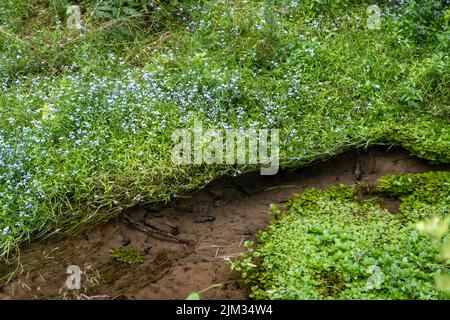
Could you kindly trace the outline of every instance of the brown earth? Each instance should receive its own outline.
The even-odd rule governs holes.
[[[16,269],[16,275],[0,289],[0,299],[184,299],[192,292],[197,292],[212,285],[218,285],[201,294],[202,299],[247,299],[246,289],[230,269],[228,261],[238,256],[243,250],[244,240],[255,240],[256,233],[267,225],[271,217],[268,207],[272,202],[281,206],[291,198],[294,193],[299,193],[309,187],[325,188],[333,184],[341,183],[348,184],[360,183],[367,186],[374,186],[380,176],[391,173],[419,172],[433,170],[450,170],[449,166],[432,166],[420,160],[409,157],[404,150],[376,148],[363,153],[353,151],[335,157],[325,162],[290,172],[284,171],[275,176],[261,176],[257,173],[244,175],[234,178],[219,179],[204,189],[182,197],[169,204],[158,204],[130,209],[125,214],[140,225],[134,225],[122,217],[95,228],[82,236],[53,243],[36,243],[22,249],[21,264]],[[110,256],[110,249],[124,246],[134,247],[145,253],[143,264],[132,265],[116,262]],[[68,275],[65,269],[70,265],[78,265],[82,271],[80,290],[68,290],[65,284]],[[398,201],[383,198],[386,208],[394,212],[398,209]],[[158,235],[152,235],[141,229],[163,231]]]

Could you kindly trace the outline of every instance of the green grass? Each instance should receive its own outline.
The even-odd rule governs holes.
[[[293,198],[289,203],[287,212],[281,213],[274,205],[272,209],[278,219],[260,233],[258,247],[254,249],[251,242],[246,244],[247,250],[242,259],[233,262],[233,269],[239,272],[251,289],[251,297],[259,299],[449,299],[450,293],[438,289],[435,280],[450,275],[448,252],[439,256],[440,243],[448,243],[448,229],[450,190],[450,172],[429,172],[421,174],[390,175],[380,178],[380,185],[373,196],[381,194],[401,198],[400,214],[395,214],[384,209],[376,198],[361,203],[356,188],[338,185],[323,191],[312,188]],[[419,232],[417,224],[432,217],[438,217],[447,221],[442,228],[432,228],[435,234],[439,230],[439,235],[434,241]]]
[[[25,241],[49,235],[75,234],[120,213],[122,209],[141,203],[171,199],[175,195],[199,188],[219,177],[256,169],[249,165],[210,165],[176,166],[170,160],[173,129],[191,127],[195,118],[202,120],[205,127],[232,128],[280,128],[280,163],[283,168],[298,167],[352,148],[377,144],[401,144],[415,155],[435,163],[450,163],[450,120],[449,93],[450,75],[448,13],[441,1],[420,1],[420,5],[386,2],[380,6],[384,13],[381,30],[369,30],[366,26],[368,2],[350,1],[251,1],[155,1],[155,7],[145,8],[140,1],[102,1],[103,7],[96,7],[95,1],[81,1],[84,30],[71,32],[64,27],[66,1],[8,1],[0,3],[0,14],[4,17],[0,30],[0,166],[0,255],[5,256]]]

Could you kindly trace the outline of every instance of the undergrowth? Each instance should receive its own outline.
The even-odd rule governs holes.
[[[255,250],[252,242],[246,243],[247,251],[240,260],[233,261],[232,266],[251,288],[251,297],[258,299],[449,299],[450,291],[442,291],[436,286],[435,279],[448,279],[450,275],[448,252],[439,254],[439,246],[448,247],[448,227],[450,195],[450,172],[430,172],[419,174],[404,174],[384,176],[374,194],[401,198],[400,214],[395,214],[385,209],[376,201],[362,201],[358,195],[357,188],[339,185],[323,190],[311,188],[296,196],[290,201],[286,213],[272,208],[277,218],[259,236],[259,244]],[[422,222],[431,219],[448,221],[432,225],[431,230],[440,234],[432,240],[418,230],[424,228]]]
[[[173,129],[192,127],[194,119],[202,120],[205,128],[278,128],[280,132],[280,165],[285,168],[298,167],[352,148],[375,144],[402,145],[415,155],[435,163],[450,163],[449,88],[450,76],[448,6],[446,1],[383,1],[380,5],[382,16],[380,31],[367,29],[367,8],[371,1],[285,0],[247,1],[243,0],[127,1],[72,1],[81,6],[82,30],[67,30],[65,23],[68,0],[5,0],[0,3],[0,218],[0,256],[5,257],[25,241],[51,235],[75,234],[119,214],[125,208],[148,202],[169,200],[175,195],[205,186],[210,181],[224,175],[234,175],[257,168],[249,165],[208,165],[176,166],[170,160]]]

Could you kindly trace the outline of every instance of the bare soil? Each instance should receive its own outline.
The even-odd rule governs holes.
[[[292,197],[293,193],[299,193],[309,187],[325,188],[331,185],[341,183],[352,185],[356,183],[373,187],[380,176],[391,173],[406,173],[436,170],[450,170],[449,166],[432,166],[420,160],[409,157],[405,151],[398,149],[375,148],[363,153],[355,151],[345,153],[324,162],[293,171],[285,171],[273,176],[261,176],[257,173],[248,174],[233,178],[218,179],[204,189],[182,197],[168,204],[156,204],[129,209],[125,214],[134,221],[163,232],[153,236],[121,217],[93,229],[82,236],[52,243],[46,242],[35,243],[22,249],[21,264],[17,266],[15,276],[0,289],[0,299],[184,299],[192,292],[197,292],[214,284],[219,285],[201,294],[202,299],[247,299],[247,292],[239,278],[230,270],[229,260],[238,256],[243,250],[243,243],[247,240],[256,240],[256,234],[268,224],[271,218],[268,206],[272,203],[282,206]],[[110,249],[123,246],[135,247],[144,253],[144,263],[135,265],[120,263],[110,258]],[[80,290],[68,290],[65,283],[68,276],[66,270],[69,265],[78,265],[83,272]],[[383,199],[386,208],[395,213],[398,209],[399,201],[392,199]],[[165,237],[163,233],[170,234],[172,238]]]

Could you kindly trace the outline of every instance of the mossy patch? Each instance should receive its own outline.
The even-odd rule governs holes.
[[[143,255],[138,249],[134,248],[124,248],[120,247],[122,248],[117,248],[111,249],[110,254],[113,259],[119,262],[131,264],[138,264],[143,263]]]

